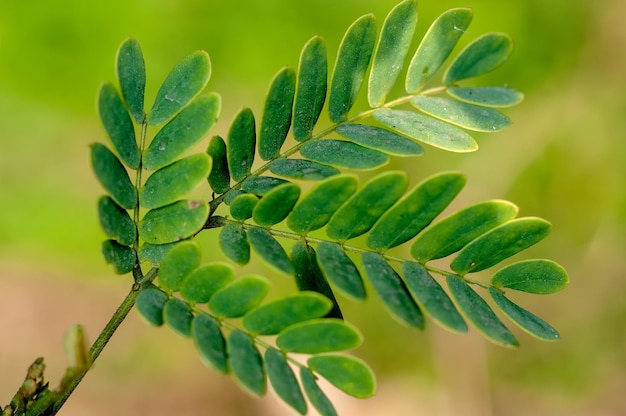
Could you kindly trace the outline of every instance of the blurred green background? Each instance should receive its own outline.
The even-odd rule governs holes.
[[[367,342],[355,353],[368,361],[378,374],[378,396],[361,402],[328,389],[342,415],[626,415],[626,266],[626,75],[626,3],[619,0],[551,0],[509,0],[423,1],[416,42],[436,16],[451,7],[472,7],[476,15],[463,43],[489,30],[511,33],[517,45],[513,56],[502,68],[476,81],[481,84],[507,84],[527,94],[522,105],[507,111],[515,124],[502,133],[478,137],[481,150],[469,155],[452,155],[429,148],[421,159],[395,160],[395,167],[410,170],[412,184],[435,171],[457,169],[468,175],[468,183],[459,200],[464,204],[492,198],[508,198],[520,206],[520,215],[540,215],[555,224],[552,235],[525,256],[553,258],[568,269],[572,283],[564,292],[546,297],[520,296],[515,299],[560,329],[562,341],[544,343],[517,331],[523,347],[515,351],[492,346],[472,330],[468,336],[449,334],[430,324],[425,332],[413,332],[393,322],[376,298],[358,306],[343,299],[348,319],[362,328]],[[301,46],[317,33],[326,38],[331,63],[347,25],[363,14],[373,12],[380,23],[397,0],[206,1],[196,0],[110,0],[106,2],[0,0],[0,403],[6,405],[19,385],[29,364],[40,354],[46,357],[51,384],[57,384],[67,363],[62,346],[62,334],[72,323],[83,323],[93,340],[129,289],[128,278],[115,277],[100,257],[99,246],[104,236],[97,221],[95,203],[102,191],[90,173],[88,144],[105,139],[95,111],[95,95],[102,80],[113,80],[116,47],[130,35],[142,44],[148,71],[148,104],[172,65],[197,48],[210,52],[214,71],[209,88],[222,94],[224,107],[217,132],[224,133],[237,110],[249,105],[258,116],[271,77],[284,65],[296,66]],[[260,401],[246,396],[231,380],[202,367],[191,343],[164,329],[152,329],[132,313],[61,413],[65,415],[287,415],[294,414],[270,394]],[[264,268],[280,290],[287,280]],[[205,250],[206,260],[219,259],[219,254]],[[210,249],[210,235],[202,239]]]

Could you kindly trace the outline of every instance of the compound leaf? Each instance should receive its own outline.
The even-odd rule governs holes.
[[[309,232],[320,228],[327,224],[331,217],[335,212],[354,192],[357,186],[357,178],[352,175],[338,175],[329,178],[317,184],[305,195],[299,200],[287,218],[287,225],[294,231],[301,234],[305,234]]]
[[[513,41],[508,35],[501,33],[487,33],[474,40],[464,48],[452,63],[444,75],[443,80],[446,85],[452,84],[458,81],[484,74],[495,69],[507,60],[513,48]]]
[[[285,177],[304,180],[322,180],[340,173],[340,171],[334,167],[309,160],[295,159],[277,159],[270,163],[269,170],[274,174]]]
[[[359,300],[365,299],[366,295],[365,288],[359,272],[357,268],[353,262],[338,244],[326,241],[322,241],[318,246],[317,259],[320,267],[327,279],[336,285],[341,292],[354,299]]]
[[[147,120],[150,125],[158,125],[168,120],[182,109],[197,95],[204,89],[210,77],[211,69],[211,65],[209,55],[204,51],[196,51],[181,60],[170,72],[161,86],[159,90]]]
[[[535,244],[547,236],[552,225],[543,219],[532,217],[513,219],[480,236],[464,247],[449,266],[456,272],[462,275],[472,272],[477,272],[488,268],[514,255]]]
[[[370,14],[361,17],[349,27],[341,42],[333,72],[329,97],[329,114],[331,122],[337,123],[345,119],[356,99],[363,82],[372,54],[376,40],[375,17]]]
[[[319,117],[326,97],[327,81],[327,62],[326,47],[324,41],[321,37],[317,36],[311,39],[305,44],[300,57],[298,72],[298,77],[295,98],[293,113],[293,135],[296,140],[302,141],[310,137],[313,129]]]
[[[237,264],[244,265],[248,263],[250,258],[250,246],[248,241],[246,232],[242,226],[234,224],[227,224],[220,233],[219,238],[220,247],[226,256]]]
[[[102,243],[101,250],[106,262],[112,265],[116,274],[125,274],[132,271],[136,262],[136,255],[134,251],[131,247],[123,245],[114,240],[106,240]]]
[[[254,156],[256,141],[255,120],[252,111],[248,108],[243,108],[235,117],[232,123],[228,134],[227,157],[230,174],[235,181],[239,182],[249,175],[254,161]]]
[[[307,405],[294,373],[281,352],[273,348],[268,348],[265,353],[265,364],[268,377],[274,389],[278,396],[299,413],[303,415],[307,413]]]
[[[371,397],[375,392],[376,388],[376,384],[374,376],[370,368],[362,361],[354,357],[342,355],[323,355],[312,357],[307,361],[309,368],[323,377],[340,390],[349,395],[359,398],[364,398]]]
[[[209,211],[208,203],[202,201],[182,200],[166,206],[148,211],[138,225],[140,236],[144,241],[154,244],[164,244],[185,239],[193,235],[202,229],[208,217]]]
[[[265,229],[255,227],[248,229],[247,233],[249,242],[254,249],[261,257],[264,260],[277,269],[285,273],[290,274],[294,273],[294,268],[285,251],[278,241]]]
[[[212,129],[216,122],[220,111],[221,99],[217,94],[210,93],[202,95],[195,100],[175,117],[160,129],[144,153],[143,158],[144,169],[151,170],[158,169],[171,163],[193,147]]]
[[[528,333],[540,339],[547,341],[553,341],[559,339],[560,335],[553,327],[537,316],[527,311],[511,301],[496,289],[489,287],[489,293],[491,297],[500,309],[516,324],[522,329]]]
[[[438,214],[442,212],[461,190],[466,182],[463,175],[453,172],[447,172],[431,176],[423,181],[401,199],[388,211],[381,217],[368,234],[367,244],[372,250],[383,251],[401,244],[412,238],[427,226]]]
[[[400,277],[390,265],[386,261],[383,257],[376,253],[366,253],[362,255],[364,269],[369,279],[379,296],[393,316],[401,322],[413,327],[423,329],[425,324],[423,316],[418,306],[409,294],[406,286]]]
[[[396,110],[385,108],[377,109],[373,114],[374,118],[384,125],[410,138],[441,149],[453,152],[471,152],[476,150],[478,146],[475,140],[463,130],[457,127],[428,116],[405,110]]]
[[[126,210],[118,205],[113,199],[108,196],[102,196],[98,202],[98,208],[100,223],[103,229],[107,235],[124,245],[130,246],[135,242],[137,237],[136,228],[130,216]]]
[[[135,304],[140,315],[146,319],[151,324],[155,326],[160,326],[164,324],[163,315],[163,310],[168,298],[166,294],[160,290],[154,287],[149,287],[139,292],[137,296]]]
[[[422,87],[438,70],[450,54],[460,38],[467,29],[472,21],[473,13],[471,9],[457,8],[446,11],[435,20],[424,36],[415,54],[412,59],[407,73],[406,84],[406,90],[409,94],[413,94],[419,91]]]
[[[116,62],[117,77],[120,84],[122,95],[127,106],[135,121],[139,124],[143,123],[144,113],[144,98],[146,79],[145,64],[140,45],[135,39],[128,38],[120,47],[117,53]]]
[[[237,329],[233,329],[229,335],[227,341],[227,352],[229,359],[230,367],[235,378],[245,390],[257,396],[262,396],[266,390],[266,381],[263,360],[259,352],[248,335]]]
[[[139,201],[142,207],[150,209],[160,207],[173,202],[192,190],[204,180],[209,174],[211,167],[211,158],[206,154],[194,154],[171,164],[154,172],[147,180],[141,189],[139,195]]]
[[[260,157],[264,160],[269,160],[277,156],[286,138],[291,124],[292,110],[295,91],[296,75],[294,69],[286,67],[282,69],[273,79],[266,98],[259,135],[258,151]]]
[[[178,298],[169,298],[165,304],[163,311],[164,320],[175,332],[184,337],[191,337],[191,325],[193,317],[191,310],[187,304]]]
[[[225,263],[210,263],[192,270],[184,280],[180,292],[182,297],[186,300],[192,303],[208,303],[214,294],[219,290],[234,280],[234,269],[229,265]]]
[[[389,157],[381,152],[367,148],[348,141],[330,139],[324,140],[310,141],[304,144],[300,149],[302,156],[309,160],[342,168],[365,170],[377,168],[389,162]]]
[[[404,61],[411,43],[417,21],[417,0],[406,0],[395,6],[389,13],[384,21],[380,36],[374,52],[369,80],[368,100],[370,107],[378,107],[384,104],[386,97],[391,90],[403,66]]]
[[[391,131],[374,126],[359,124],[345,123],[337,126],[336,132],[349,140],[365,147],[379,151],[390,155],[401,156],[417,156],[423,154],[423,149],[416,143]]]
[[[494,109],[462,102],[446,98],[438,97],[417,96],[411,99],[411,104],[426,114],[454,125],[471,130],[485,132],[489,132],[498,131],[510,125],[511,121],[507,116]]]
[[[427,271],[421,264],[408,261],[403,263],[402,270],[405,280],[407,286],[414,298],[423,309],[430,314],[430,316],[442,326],[452,331],[462,333],[466,333],[468,329],[465,322],[446,293],[439,284]]]
[[[252,217],[252,213],[255,207],[258,203],[259,199],[256,195],[248,193],[244,193],[237,196],[230,204],[230,213],[233,218],[240,221],[243,221]]]
[[[129,114],[121,99],[117,90],[112,83],[104,83],[100,89],[98,99],[98,111],[103,125],[114,147],[118,153],[121,160],[124,164],[132,169],[139,168],[140,156],[136,141],[133,123]]]
[[[459,307],[465,315],[480,332],[491,341],[500,345],[512,347],[516,347],[520,345],[515,337],[499,319],[488,305],[464,280],[457,276],[449,275],[447,278],[447,283],[451,293]]]
[[[227,374],[229,370],[227,362],[226,349],[226,343],[224,337],[216,320],[209,315],[204,313],[200,313],[192,319],[191,330],[191,334],[193,338],[200,355],[201,360],[208,366],[223,374]]]
[[[486,86],[486,87],[463,88],[459,87],[449,87],[446,91],[449,95],[461,101],[473,104],[489,107],[509,107],[520,103],[523,99],[523,94],[511,88],[507,87]]]
[[[281,350],[295,353],[314,354],[352,349],[358,347],[362,342],[362,337],[356,328],[340,319],[334,318],[322,318],[307,321],[293,325],[281,331],[276,340],[276,344]]]
[[[411,256],[422,263],[447,256],[459,250],[471,241],[493,228],[515,217],[519,209],[515,205],[507,201],[494,200],[478,203],[461,210],[440,221],[427,229],[416,238],[411,248]]]
[[[230,187],[230,173],[228,169],[227,154],[226,142],[219,136],[215,136],[211,138],[207,151],[212,160],[212,168],[210,173],[208,176],[208,181],[213,191],[218,194],[221,194],[227,191]]]
[[[201,251],[199,245],[192,241],[186,241],[180,243],[171,249],[165,256],[159,267],[159,283],[161,288],[170,293],[179,291],[186,277],[195,269],[200,265],[201,259]]]
[[[278,178],[267,176],[250,176],[242,182],[241,188],[245,191],[257,195],[264,195],[266,194],[276,187],[289,182],[285,180]]]
[[[250,275],[236,280],[217,291],[212,297],[209,303],[209,308],[218,318],[237,318],[242,316],[260,303],[267,293],[269,289],[269,284],[267,280],[259,276]]]
[[[268,227],[274,225],[284,220],[291,211],[300,196],[300,187],[291,183],[287,183],[274,188],[266,194],[263,197],[254,207],[252,214],[253,219],[259,226]]]
[[[318,386],[315,377],[309,369],[305,367],[300,367],[300,377],[303,388],[310,402],[320,414],[322,416],[338,416],[335,409],[330,401],[323,391]]]
[[[553,261],[542,259],[536,259],[522,261],[508,265],[497,272],[492,278],[492,285],[497,288],[507,288],[537,294],[550,294],[562,290],[568,283],[568,276],[566,271],[559,265]]]
[[[303,291],[292,295],[276,300],[253,309],[244,316],[242,323],[245,329],[250,333],[262,335],[275,335],[284,329],[294,324],[312,319],[324,317],[332,308],[333,304],[328,298],[315,292]]]
[[[341,241],[356,237],[367,232],[381,216],[387,210],[400,198],[406,189],[408,181],[405,172],[391,171],[380,174],[369,181],[343,205],[337,210],[330,220],[326,229],[327,234],[330,238]]]
[[[105,146],[99,143],[94,143],[91,147],[91,157],[93,170],[97,178],[106,191],[112,196],[119,205],[126,209],[134,209],[137,205],[137,194],[125,168],[116,156]]]

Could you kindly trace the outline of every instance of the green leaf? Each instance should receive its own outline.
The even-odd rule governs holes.
[[[317,384],[315,377],[309,369],[305,367],[300,367],[300,378],[305,392],[310,402],[320,414],[322,416],[337,416],[336,411],[331,402]]]
[[[303,415],[307,413],[307,405],[294,373],[281,352],[273,348],[268,348],[265,353],[265,358],[266,370],[271,384],[279,397],[298,412]]]
[[[427,271],[421,264],[408,261],[403,263],[402,270],[405,280],[407,286],[414,298],[423,309],[430,314],[433,319],[446,328],[452,331],[462,333],[466,333],[468,329],[465,322],[446,293],[439,284]]]
[[[344,137],[358,144],[371,149],[377,150],[390,155],[399,156],[417,156],[423,154],[423,149],[416,143],[404,137],[385,129],[373,126],[360,124],[345,123],[338,125],[336,131]]]
[[[487,33],[476,39],[465,47],[452,63],[444,75],[443,80],[446,85],[452,84],[458,81],[484,74],[495,69],[507,60],[513,48],[513,41],[508,35],[501,33]]]
[[[251,245],[261,258],[278,270],[288,274],[292,274],[294,269],[284,249],[272,235],[265,229],[255,227],[248,229],[248,239]]]
[[[462,102],[446,98],[422,96],[417,96],[411,99],[411,103],[422,112],[436,118],[457,126],[467,129],[477,131],[488,132],[499,131],[511,124],[510,119],[505,115],[494,109]]]
[[[477,272],[488,268],[514,255],[535,244],[547,236],[550,232],[551,224],[543,219],[532,217],[513,219],[480,236],[462,249],[449,266],[460,275],[472,272]]]
[[[342,319],[342,313],[331,288],[319,267],[316,257],[316,251],[311,247],[306,245],[301,241],[299,241],[292,247],[291,258],[295,270],[294,277],[299,291],[311,291],[316,292],[324,296],[333,303],[333,309],[325,316],[338,318]]]
[[[488,231],[516,216],[518,209],[515,205],[507,201],[494,200],[478,203],[461,210],[431,226],[417,237],[411,247],[411,255],[422,264],[431,260],[445,257],[459,250],[471,241]]]
[[[139,44],[134,38],[128,38],[120,47],[117,53],[116,62],[117,77],[119,81],[124,100],[130,112],[138,124],[143,123],[144,113],[144,98],[146,79],[145,65],[143,55]]]
[[[337,175],[320,182],[313,187],[310,191],[299,200],[287,218],[287,225],[294,231],[301,234],[305,234],[309,232],[320,228],[327,224],[333,214],[354,192],[357,186],[357,178],[352,175]]]
[[[126,170],[117,157],[105,146],[99,143],[95,143],[91,145],[91,159],[94,172],[97,178],[106,191],[114,198],[119,205],[126,209],[134,209],[137,205],[137,194],[135,188],[131,182]]]
[[[234,270],[229,264],[223,263],[212,263],[201,266],[195,269],[190,272],[183,282],[180,292],[183,298],[188,301],[195,304],[208,303],[214,294],[219,290],[234,280]]]
[[[229,170],[233,179],[238,182],[242,180],[250,174],[251,168],[254,161],[254,155],[256,143],[256,139],[255,120],[252,111],[248,108],[244,108],[235,116],[228,133],[227,157]]]
[[[209,55],[204,51],[196,51],[181,60],[170,72],[158,91],[156,98],[147,120],[149,125],[158,125],[168,120],[182,109],[195,97],[202,91],[207,84],[210,77],[211,69],[211,65]]]
[[[349,395],[359,398],[366,398],[374,395],[376,388],[376,384],[374,376],[370,368],[362,361],[354,357],[341,355],[323,355],[309,358],[307,363],[311,370],[319,374],[340,390]]]
[[[376,40],[375,17],[370,14],[361,17],[350,26],[345,34],[341,43],[334,68],[329,96],[329,114],[331,122],[337,123],[344,120],[355,102],[362,84],[372,55]]]
[[[236,280],[216,292],[211,299],[209,303],[209,309],[215,313],[220,318],[237,318],[242,316],[260,303],[267,293],[269,289],[269,282],[265,279],[259,276],[250,275]]]
[[[275,335],[284,329],[292,325],[300,322],[323,317],[332,309],[333,304],[328,298],[315,292],[303,291],[271,302],[256,308],[252,310],[244,316],[242,323],[245,329],[251,333],[261,335]]]
[[[123,245],[131,246],[136,241],[137,235],[135,226],[127,211],[121,207],[111,198],[107,196],[102,196],[98,202],[98,208],[100,223],[105,233],[111,238],[115,239]]]
[[[334,283],[341,292],[350,297],[356,300],[362,300],[366,298],[366,292],[359,271],[353,262],[338,244],[326,241],[322,241],[318,246],[318,255],[317,259],[320,267],[327,279]]]
[[[502,87],[488,86],[486,87],[463,88],[457,87],[449,87],[446,91],[449,95],[461,101],[473,104],[489,107],[509,107],[520,103],[524,97],[522,93],[508,87]]]
[[[219,238],[220,247],[225,255],[231,260],[238,264],[243,265],[248,264],[250,257],[250,247],[245,230],[240,225],[232,224],[227,224],[220,233]]]
[[[300,187],[294,184],[288,183],[276,187],[263,196],[263,197],[255,206],[252,212],[252,218],[259,226],[268,227],[277,224],[284,220],[292,209],[300,196]]]
[[[114,147],[125,165],[133,169],[139,168],[140,156],[136,141],[133,123],[129,114],[121,99],[117,90],[111,83],[104,83],[100,89],[98,99],[98,111],[103,125]]]
[[[300,153],[306,158],[321,163],[343,168],[363,170],[369,170],[379,167],[388,163],[390,159],[386,154],[346,141],[329,139],[327,140],[309,141],[300,148]]]
[[[464,153],[477,150],[478,146],[476,142],[471,136],[461,129],[444,122],[411,111],[382,108],[377,110],[373,114],[374,118],[384,125],[410,138],[421,142],[447,151]]]
[[[290,352],[308,354],[316,354],[350,349],[358,347],[362,342],[362,337],[358,330],[354,326],[336,318],[321,318],[307,321],[290,326],[281,332],[276,339],[276,344],[281,350]]]
[[[406,80],[406,90],[410,95],[418,92],[428,80],[432,78],[448,57],[460,38],[467,29],[472,21],[473,13],[471,9],[457,8],[446,11],[435,20],[424,36],[417,50],[410,63]]]
[[[186,277],[201,264],[201,253],[200,246],[196,243],[192,241],[186,241],[180,243],[171,249],[165,256],[159,267],[159,283],[161,288],[167,292],[171,293],[179,291]]]
[[[393,316],[401,322],[413,327],[422,329],[425,325],[423,315],[418,306],[409,294],[406,286],[400,277],[381,255],[374,253],[365,252],[362,256],[364,270],[379,296]]]
[[[227,341],[227,352],[231,369],[235,378],[245,390],[257,396],[262,396],[266,390],[266,381],[262,357],[249,336],[237,329],[233,329],[229,335]]]
[[[179,244],[179,242],[172,242],[174,243],[160,244],[156,244],[144,243],[141,248],[138,254],[139,259],[141,262],[148,261],[154,264],[160,264],[163,258],[175,245]]]
[[[176,298],[170,298],[166,303],[163,310],[164,321],[176,332],[183,337],[191,337],[191,325],[193,317],[191,310],[187,304],[181,300]]]
[[[202,201],[182,200],[172,204],[159,208],[148,211],[138,225],[140,236],[144,241],[154,244],[163,244],[185,239],[192,236],[202,229],[208,217],[209,211],[208,204]]]
[[[169,297],[163,292],[153,287],[149,287],[139,292],[137,296],[135,304],[138,312],[144,318],[152,325],[157,326],[162,326],[164,322],[163,317],[163,309]]]
[[[368,102],[371,107],[380,107],[393,87],[402,68],[412,40],[417,20],[417,0],[406,0],[395,6],[389,13],[384,21],[380,36],[375,50],[369,79]]]
[[[139,196],[139,200],[142,207],[147,209],[158,208],[171,203],[183,196],[195,188],[206,178],[210,171],[211,167],[211,158],[206,154],[194,154],[156,171],[149,177],[140,191]]]
[[[266,98],[264,108],[259,135],[258,151],[260,157],[264,160],[269,160],[274,158],[278,155],[283,144],[286,138],[291,124],[292,110],[295,92],[296,76],[294,69],[286,67],[281,70],[273,79]]]
[[[209,315],[204,313],[199,313],[193,318],[191,326],[191,333],[203,363],[222,374],[227,374],[229,370],[227,362],[226,349],[226,343],[217,321]]]
[[[136,254],[132,248],[121,244],[114,240],[105,240],[102,244],[101,249],[106,262],[112,265],[116,274],[125,274],[132,271],[136,262]]]
[[[256,195],[265,195],[273,189],[288,182],[286,180],[278,178],[266,176],[251,176],[242,181],[242,189],[247,192],[252,193]]]
[[[476,328],[480,332],[487,338],[494,343],[504,346],[516,347],[520,345],[515,337],[506,327],[495,314],[485,301],[462,279],[457,276],[449,275],[447,278],[447,283],[453,297],[460,308],[465,315]]]
[[[372,250],[383,251],[401,244],[411,239],[428,225],[438,215],[443,211],[462,189],[465,183],[465,179],[463,175],[453,172],[446,172],[429,177],[423,181],[401,199],[388,211],[381,217],[368,234],[367,244]]]
[[[497,272],[492,278],[491,284],[497,288],[507,288],[537,294],[549,294],[554,293],[563,289],[567,286],[569,279],[567,273],[563,267],[553,261],[542,259],[521,261],[507,266]]]
[[[500,309],[516,324],[522,329],[528,333],[540,339],[547,341],[551,341],[558,340],[561,336],[553,327],[543,320],[535,315],[527,311],[511,301],[496,289],[489,287],[489,293],[491,297]]]
[[[296,140],[302,141],[310,137],[314,127],[319,117],[326,97],[327,81],[327,64],[326,47],[324,41],[321,37],[317,36],[309,40],[304,47],[301,54],[299,64],[297,85],[293,113],[293,135]]]
[[[237,220],[243,221],[247,219],[252,217],[253,210],[259,201],[259,198],[253,194],[246,193],[238,195],[231,203],[230,206],[230,213],[233,218]]]
[[[214,126],[220,111],[221,103],[220,97],[215,94],[206,94],[197,98],[158,132],[144,153],[143,158],[144,168],[148,170],[158,169],[171,163],[195,146]]]
[[[224,140],[219,136],[215,136],[211,138],[207,151],[212,160],[212,168],[208,178],[208,182],[215,193],[221,194],[227,191],[230,187],[230,174],[228,169],[227,156],[227,149]]]
[[[296,159],[277,159],[270,163],[269,170],[274,174],[285,177],[304,180],[321,180],[339,174],[339,170],[333,167],[308,160]]]
[[[381,215],[391,207],[402,195],[406,189],[408,180],[405,172],[389,171],[379,175],[369,181],[343,205],[333,215],[326,228],[326,232],[329,237],[336,240],[343,241],[356,237],[365,233],[371,228]]]

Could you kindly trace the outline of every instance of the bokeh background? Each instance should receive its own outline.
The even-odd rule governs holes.
[[[354,353],[371,363],[378,376],[378,395],[364,402],[327,389],[342,415],[536,415],[603,416],[626,414],[626,129],[626,3],[620,0],[510,0],[422,1],[416,42],[436,16],[451,7],[473,7],[476,16],[462,43],[487,31],[504,31],[513,36],[517,47],[507,65],[475,81],[480,84],[510,85],[526,93],[523,104],[507,111],[515,125],[498,134],[478,137],[481,150],[469,155],[452,155],[429,148],[421,159],[394,160],[395,167],[409,170],[412,184],[435,171],[457,169],[468,175],[468,184],[460,198],[460,205],[493,198],[508,198],[520,206],[520,215],[541,215],[555,225],[551,236],[525,256],[554,258],[569,270],[571,282],[567,289],[552,296],[520,296],[515,299],[559,329],[563,339],[555,343],[540,342],[516,330],[523,347],[515,351],[491,345],[473,330],[466,336],[450,334],[432,324],[423,332],[406,330],[390,318],[376,298],[357,305],[341,298],[348,319],[362,329],[367,342]],[[93,340],[130,287],[127,277],[115,276],[100,257],[99,246],[104,237],[97,220],[95,201],[103,192],[90,173],[88,144],[105,139],[95,111],[95,95],[102,80],[114,80],[114,58],[118,45],[130,35],[140,40],[148,67],[148,104],[172,65],[196,48],[209,51],[214,66],[209,88],[223,94],[223,111],[217,132],[225,133],[234,114],[245,105],[259,114],[270,79],[284,65],[296,66],[301,46],[316,33],[326,37],[331,63],[347,25],[363,14],[373,12],[380,23],[397,0],[206,1],[196,0],[109,0],[105,2],[24,0],[0,0],[0,404],[8,403],[24,376],[27,366],[42,354],[48,363],[47,376],[55,386],[67,365],[61,338],[72,323],[82,323]],[[263,399],[254,399],[239,390],[231,378],[218,375],[201,365],[192,343],[165,329],[150,328],[133,311],[60,414],[64,415],[293,415],[271,392]],[[291,282],[267,268],[261,271],[276,282],[276,291],[286,290]],[[219,259],[208,235],[204,239],[206,261]]]

